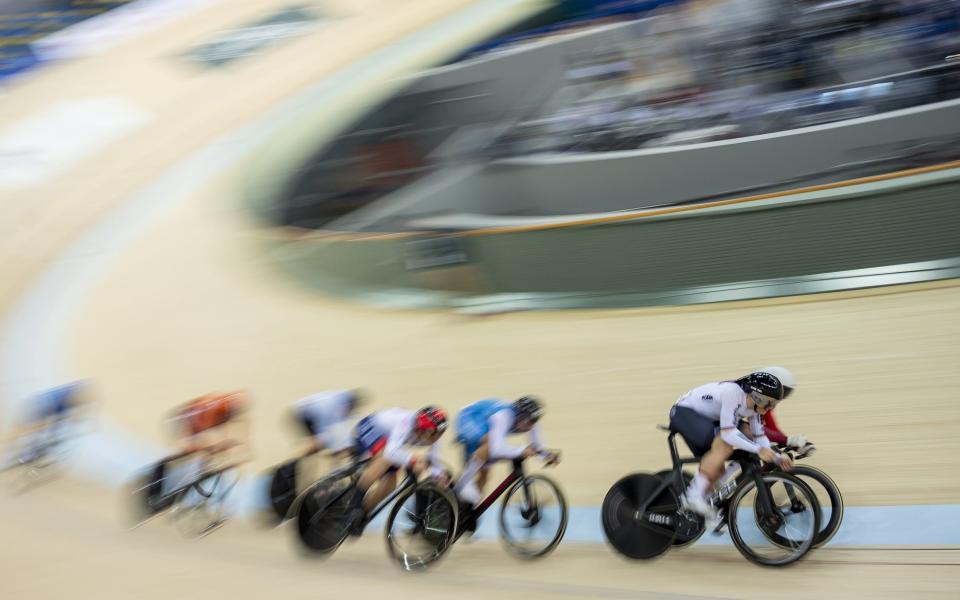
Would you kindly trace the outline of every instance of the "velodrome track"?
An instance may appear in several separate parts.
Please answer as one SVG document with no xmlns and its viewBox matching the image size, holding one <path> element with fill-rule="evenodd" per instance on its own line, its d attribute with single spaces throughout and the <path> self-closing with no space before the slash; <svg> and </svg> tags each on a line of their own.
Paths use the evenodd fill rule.
<svg viewBox="0 0 960 600">
<path fill-rule="evenodd" d="M 547 441 L 564 449 L 565 463 L 554 472 L 575 507 L 596 506 L 613 480 L 632 470 L 660 468 L 667 458 L 663 435 L 653 429 L 677 395 L 689 386 L 774 361 L 792 366 L 803 388 L 781 411 L 784 426 L 813 438 L 821 449 L 814 461 L 839 482 L 849 507 L 949 505 L 959 502 L 960 408 L 951 396 L 958 360 L 960 286 L 946 282 L 813 297 L 674 309 L 505 315 L 478 319 L 437 312 L 397 312 L 367 309 L 319 297 L 285 280 L 257 250 L 255 230 L 236 200 L 242 177 L 208 145 L 227 151 L 244 140 L 220 136 L 257 119 L 341 67 L 469 4 L 451 1 L 411 2 L 326 2 L 349 16 L 218 73 L 198 73 L 169 58 L 207 33 L 247 21 L 280 2 L 216 3 L 185 23 L 169 26 L 123 46 L 123 51 L 49 67 L 10 89 L 0 109 L 4 127 L 31 114 L 37 106 L 66 97 L 108 95 L 124 98 L 152 115 L 142 128 L 38 186 L 2 192 L 0 303 L 7 321 L 2 382 L 5 402 L 56 377 L 89 376 L 98 383 L 107 432 L 130 443 L 130 455 L 109 458 L 93 449 L 83 456 L 121 480 L 140 450 L 148 457 L 162 442 L 159 421 L 173 404 L 207 389 L 245 385 L 254 392 L 254 472 L 285 457 L 293 445 L 281 423 L 287 402 L 319 388 L 362 385 L 375 392 L 377 406 L 437 403 L 453 409 L 480 397 L 537 391 L 548 401 Z M 61 598 L 65 592 L 108 598 L 229 595 L 236 598 L 354 594 L 405 597 L 608 597 L 613 598 L 764 597 L 776 584 L 782 597 L 954 597 L 960 580 L 960 552 L 941 538 L 883 547 L 830 547 L 791 569 L 770 572 L 750 565 L 728 547 L 699 546 L 644 565 L 623 561 L 600 544 L 568 543 L 539 564 L 517 563 L 488 541 L 459 546 L 429 575 L 410 578 L 388 564 L 376 534 L 348 547 L 326 564 L 299 559 L 285 531 L 263 532 L 237 521 L 199 542 L 188 542 L 161 525 L 126 532 L 118 490 L 85 478 L 69 478 L 19 497 L 0 496 L 0 589 L 11 598 Z M 56 269 L 78 275 L 43 288 Z M 872 527 L 894 531 L 907 527 L 892 521 Z M 117 214 L 134 200 L 149 208 Z M 184 165 L 199 152 L 211 161 Z M 956 532 L 956 522 L 942 522 L 941 531 Z M 255 76 L 270 84 L 249 86 Z M 341 42 L 330 53 L 331 35 Z"/>
</svg>

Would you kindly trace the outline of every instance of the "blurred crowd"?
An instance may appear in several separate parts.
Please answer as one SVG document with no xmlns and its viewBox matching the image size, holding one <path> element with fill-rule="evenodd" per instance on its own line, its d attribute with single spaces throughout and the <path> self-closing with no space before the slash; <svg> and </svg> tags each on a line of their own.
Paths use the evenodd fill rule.
<svg viewBox="0 0 960 600">
<path fill-rule="evenodd" d="M 836 122 L 960 97 L 960 0 L 735 0 L 627 1 L 604 4 L 603 11 L 489 41 L 465 55 L 516 51 L 547 37 L 590 29 L 595 46 L 565 45 L 563 83 L 526 112 L 512 112 L 509 117 L 485 117 L 482 103 L 469 104 L 491 91 L 481 85 L 398 96 L 384 104 L 308 162 L 298 174 L 274 220 L 281 224 L 309 228 L 322 228 L 451 164 L 482 162 L 537 153 L 626 151 L 738 138 Z M 780 185 L 860 176 L 957 159 L 960 140 L 923 140 L 866 164 L 840 165 L 835 172 L 805 174 Z"/>
<path fill-rule="evenodd" d="M 500 141 L 494 152 L 498 157 L 536 152 L 593 152 L 655 147 L 740 137 L 838 121 L 960 96 L 960 3 L 956 0 L 843 0 L 828 2 L 804 2 L 733 0 L 695 8 L 662 9 L 652 16 L 643 33 L 614 47 L 598 48 L 570 57 L 565 84 L 541 110 L 516 124 Z"/>
</svg>

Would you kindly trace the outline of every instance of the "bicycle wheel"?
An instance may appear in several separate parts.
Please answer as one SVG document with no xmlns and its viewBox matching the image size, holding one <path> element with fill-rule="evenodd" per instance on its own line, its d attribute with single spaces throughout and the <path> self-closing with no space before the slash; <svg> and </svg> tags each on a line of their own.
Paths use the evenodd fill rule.
<svg viewBox="0 0 960 600">
<path fill-rule="evenodd" d="M 690 512 L 688 516 L 694 527 L 695 532 L 691 535 L 683 535 L 678 531 L 672 545 L 673 548 L 680 549 L 692 545 L 702 537 L 706 530 L 704 516 Z M 684 469 L 682 473 L 684 487 L 688 486 L 695 475 Z M 662 480 L 673 476 L 673 469 L 668 469 L 656 473 Z"/>
<path fill-rule="evenodd" d="M 509 551 L 516 556 L 528 559 L 539 558 L 551 552 L 561 542 L 567 526 L 568 512 L 565 497 L 557 484 L 547 477 L 540 475 L 529 475 L 513 484 L 506 494 L 501 507 L 499 519 L 501 536 Z"/>
<path fill-rule="evenodd" d="M 385 529 L 385 537 L 388 553 L 404 570 L 411 571 L 424 569 L 441 558 L 453 543 L 457 528 L 458 512 L 458 504 L 452 493 L 447 489 L 431 483 L 424 483 L 412 486 L 398 497 L 389 515 Z"/>
<path fill-rule="evenodd" d="M 352 496 L 356 491 L 353 478 L 348 476 L 334 479 L 326 478 L 317 482 L 301 494 L 297 511 L 297 533 L 303 548 L 315 555 L 327 555 L 336 550 L 346 538 L 350 523 L 347 522 Z"/>
<path fill-rule="evenodd" d="M 296 470 L 299 461 L 295 459 L 279 465 L 272 473 L 270 477 L 269 498 L 274 523 L 279 523 L 289 518 L 291 509 L 297 496 L 296 481 Z"/>
<path fill-rule="evenodd" d="M 752 478 L 745 479 L 734 493 L 727 512 L 727 522 L 732 541 L 743 556 L 752 562 L 766 566 L 783 566 L 791 564 L 802 558 L 812 549 L 819 529 L 820 515 L 819 503 L 810 487 L 799 479 L 787 473 L 773 472 L 763 474 L 761 477 L 771 502 L 764 502 L 755 482 Z M 772 541 L 775 536 L 779 542 Z"/>
<path fill-rule="evenodd" d="M 821 513 L 820 529 L 815 540 L 814 549 L 823 546 L 835 535 L 842 521 L 843 513 L 843 501 L 838 488 L 831 478 L 822 471 L 813 467 L 805 466 L 795 466 L 789 473 L 798 477 L 810 486 L 818 501 Z M 766 531 L 767 536 L 773 543 L 784 546 L 789 546 L 790 541 L 779 535 L 774 531 Z M 790 498 L 792 509 L 798 510 L 802 508 L 794 498 Z"/>
<path fill-rule="evenodd" d="M 814 548 L 818 548 L 826 544 L 832 539 L 839 529 L 843 519 L 844 508 L 843 499 L 839 489 L 834 481 L 824 472 L 817 468 L 804 465 L 794 467 L 790 473 L 798 477 L 811 487 L 820 505 L 821 513 L 820 529 L 815 540 Z"/>
<path fill-rule="evenodd" d="M 636 473 L 624 477 L 614 484 L 605 496 L 602 506 L 602 524 L 606 538 L 617 551 L 628 558 L 647 559 L 661 555 L 670 548 L 675 538 L 674 524 L 679 508 L 679 501 L 673 489 L 668 486 L 653 497 L 664 481 L 652 474 Z M 650 500 L 645 514 L 640 514 L 640 507 Z"/>
</svg>

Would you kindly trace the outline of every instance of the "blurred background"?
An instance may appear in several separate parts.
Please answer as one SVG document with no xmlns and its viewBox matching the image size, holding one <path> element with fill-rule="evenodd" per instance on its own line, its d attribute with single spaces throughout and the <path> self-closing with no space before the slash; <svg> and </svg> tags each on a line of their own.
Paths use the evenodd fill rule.
<svg viewBox="0 0 960 600">
<path fill-rule="evenodd" d="M 957 277 L 960 273 L 960 3 L 952 0 L 244 0 L 0 0 L 0 414 L 7 465 L 0 475 L 0 588 L 24 598 L 168 596 L 352 593 L 421 597 L 732 597 L 786 596 L 953 597 L 960 578 L 959 409 L 949 394 L 960 361 Z M 458 547 L 426 577 L 410 578 L 387 561 L 376 529 L 321 563 L 301 557 L 289 526 L 266 530 L 259 521 L 266 478 L 304 442 L 287 423 L 291 404 L 310 393 L 358 388 L 370 391 L 370 410 L 438 404 L 452 414 L 475 400 L 535 393 L 545 399 L 544 436 L 565 458 L 552 474 L 572 506 L 567 540 L 541 562 L 516 562 L 486 535 Z M 713 538 L 649 563 L 626 562 L 605 546 L 598 509 L 610 485 L 627 473 L 668 467 L 665 436 L 655 429 L 680 394 L 707 381 L 730 380 L 769 363 L 787 365 L 800 380 L 797 395 L 777 410 L 782 429 L 817 442 L 812 463 L 834 477 L 848 510 L 832 542 L 789 570 L 765 571 L 743 560 L 725 538 Z M 249 393 L 244 439 L 250 453 L 212 530 L 196 541 L 164 516 L 131 531 L 130 499 L 161 459 L 182 450 L 182 434 L 169 423 L 183 403 L 217 389 Z M 91 381 L 80 420 L 63 430 L 53 391 L 77 380 Z M 459 471 L 461 450 L 448 438 L 442 458 Z"/>
</svg>

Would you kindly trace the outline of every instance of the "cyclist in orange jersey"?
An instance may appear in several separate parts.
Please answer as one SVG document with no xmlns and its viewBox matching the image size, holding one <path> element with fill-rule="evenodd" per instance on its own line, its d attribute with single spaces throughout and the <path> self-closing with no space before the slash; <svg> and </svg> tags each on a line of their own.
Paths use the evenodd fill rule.
<svg viewBox="0 0 960 600">
<path fill-rule="evenodd" d="M 249 404 L 249 395 L 243 389 L 227 392 L 212 392 L 196 398 L 175 409 L 172 420 L 182 440 L 182 449 L 184 454 L 201 453 L 209 458 L 234 449 L 233 456 L 235 462 L 242 462 L 247 458 L 248 442 L 248 422 L 242 417 Z"/>
</svg>

